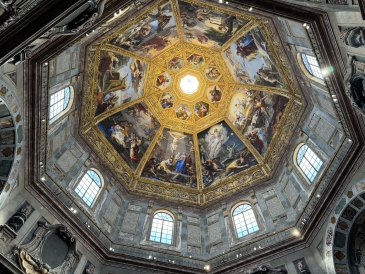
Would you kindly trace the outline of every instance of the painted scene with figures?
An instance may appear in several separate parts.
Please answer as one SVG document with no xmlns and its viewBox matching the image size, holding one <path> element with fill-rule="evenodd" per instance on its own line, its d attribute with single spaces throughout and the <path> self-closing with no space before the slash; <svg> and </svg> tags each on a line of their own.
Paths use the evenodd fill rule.
<svg viewBox="0 0 365 274">
<path fill-rule="evenodd" d="M 148 58 L 152 58 L 166 50 L 175 44 L 179 41 L 178 33 L 176 28 L 176 24 L 171 4 L 168 1 L 168 3 L 158 6 L 159 7 L 149 13 L 138 22 L 112 39 L 111 39 L 109 43 L 116 46 L 141 56 Z"/>
<path fill-rule="evenodd" d="M 223 56 L 236 79 L 237 83 L 260 85 L 286 89 L 284 81 L 278 69 L 277 65 L 267 42 L 260 28 L 256 27 L 249 31 L 234 42 L 223 52 Z"/>
<path fill-rule="evenodd" d="M 99 128 L 109 142 L 115 149 L 118 154 L 131 168 L 136 169 L 141 159 L 148 148 L 157 131 L 160 127 L 159 123 L 152 113 L 143 102 L 139 102 L 107 118 L 98 124 Z"/>
<path fill-rule="evenodd" d="M 110 51 L 104 51 L 103 49 L 100 53 L 100 62 L 98 68 L 98 75 L 96 97 L 96 105 L 95 116 L 99 115 L 113 108 L 134 100 L 143 96 L 145 79 L 147 74 L 148 65 L 140 60 Z"/>
<path fill-rule="evenodd" d="M 255 158 L 245 145 L 228 125 L 225 121 L 219 123 L 199 133 L 198 134 L 198 139 L 199 155 L 202 168 L 202 174 L 204 187 L 207 187 L 213 184 L 219 180 L 224 179 L 247 169 L 257 164 L 257 162 Z"/>
<path fill-rule="evenodd" d="M 157 142 L 142 171 L 142 176 L 150 179 L 155 180 L 188 186 L 192 188 L 197 188 L 197 182 L 195 158 L 195 152 L 193 139 L 193 135 L 165 128 L 159 137 Z"/>
</svg>

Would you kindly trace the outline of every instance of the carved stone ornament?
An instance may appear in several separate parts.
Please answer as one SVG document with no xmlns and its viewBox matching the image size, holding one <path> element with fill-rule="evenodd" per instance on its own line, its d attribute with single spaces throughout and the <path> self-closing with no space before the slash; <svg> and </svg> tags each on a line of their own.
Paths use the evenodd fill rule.
<svg viewBox="0 0 365 274">
<path fill-rule="evenodd" d="M 33 208 L 33 207 L 29 204 L 24 207 L 18 212 L 13 215 L 7 222 L 8 226 L 16 232 L 23 226 L 27 219 L 28 215 L 32 212 Z"/>
<path fill-rule="evenodd" d="M 327 230 L 326 244 L 327 246 L 331 246 L 332 242 L 333 235 L 333 231 L 332 227 L 329 227 L 328 232 Z"/>
<path fill-rule="evenodd" d="M 16 1 L 14 0 L 0 0 L 0 26 L 2 25 L 6 26 L 8 25 L 17 18 L 19 10 L 17 8 L 15 4 Z"/>
<path fill-rule="evenodd" d="M 60 36 L 69 35 L 73 35 L 83 30 L 90 28 L 94 23 L 96 19 L 97 19 L 103 14 L 104 6 L 107 0 L 90 0 L 89 3 L 89 8 L 84 11 L 69 23 L 66 25 L 52 28 L 42 35 L 41 38 L 46 38 L 52 40 Z"/>
<path fill-rule="evenodd" d="M 311 274 L 307 268 L 305 263 L 302 262 L 304 261 L 299 261 L 297 264 L 298 268 L 300 272 L 300 274 Z"/>
<path fill-rule="evenodd" d="M 365 116 L 365 63 L 359 62 L 355 60 L 353 56 L 350 55 L 348 59 L 347 66 L 347 72 L 344 78 L 344 82 L 346 87 L 346 94 L 350 99 L 352 104 L 356 109 L 360 110 L 361 114 Z"/>
<path fill-rule="evenodd" d="M 17 233 L 11 228 L 7 225 L 6 224 L 0 226 L 0 254 L 4 254 L 5 252 L 6 247 L 10 244 L 10 242 L 16 238 L 17 237 Z"/>
<path fill-rule="evenodd" d="M 18 263 L 21 269 L 27 274 L 33 274 L 37 273 L 44 274 L 48 273 L 51 274 L 56 274 L 69 273 L 76 265 L 79 260 L 79 255 L 76 250 L 76 241 L 73 234 L 69 229 L 62 225 L 50 225 L 44 222 L 38 222 L 38 227 L 35 232 L 31 241 L 23 246 L 16 246 L 13 250 L 13 255 L 17 257 Z M 65 254 L 59 254 L 59 258 L 64 258 L 58 265 L 53 268 L 47 262 L 43 262 L 45 245 L 47 238 L 51 237 L 57 235 L 61 241 L 63 241 L 67 247 Z"/>
<path fill-rule="evenodd" d="M 93 274 L 95 270 L 95 266 L 92 264 L 90 264 L 85 270 L 86 273 L 89 274 Z"/>
<path fill-rule="evenodd" d="M 261 266 L 256 267 L 250 270 L 249 270 L 248 274 L 286 274 L 288 273 L 286 269 L 280 268 L 273 268 L 265 265 L 261 265 Z"/>
</svg>

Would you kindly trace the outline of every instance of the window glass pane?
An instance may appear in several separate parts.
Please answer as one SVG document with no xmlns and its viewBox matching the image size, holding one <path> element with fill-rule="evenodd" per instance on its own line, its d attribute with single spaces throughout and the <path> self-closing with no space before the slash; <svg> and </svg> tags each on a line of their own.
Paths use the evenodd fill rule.
<svg viewBox="0 0 365 274">
<path fill-rule="evenodd" d="M 90 170 L 88 170 L 80 181 L 75 190 L 75 191 L 84 201 L 88 206 L 92 205 L 101 187 L 101 180 L 99 176 L 94 171 Z"/>
<path fill-rule="evenodd" d="M 305 66 L 309 73 L 318 78 L 323 79 L 323 76 L 320 69 L 318 62 L 316 58 L 312 56 L 304 54 L 302 54 L 302 59 Z"/>
<path fill-rule="evenodd" d="M 297 159 L 297 163 L 310 182 L 312 182 L 317 174 L 323 163 L 318 157 L 307 145 L 303 145 L 299 150 L 298 152 Z"/>
<path fill-rule="evenodd" d="M 49 119 L 51 119 L 53 118 L 60 113 L 65 109 L 66 109 L 69 103 L 70 99 L 70 89 L 71 88 L 67 87 L 50 96 L 50 104 Z"/>
<path fill-rule="evenodd" d="M 172 244 L 173 230 L 173 217 L 166 213 L 161 212 L 156 214 L 155 213 L 152 223 L 150 236 L 150 240 L 167 244 Z"/>
<path fill-rule="evenodd" d="M 237 235 L 238 238 L 242 237 L 259 230 L 254 213 L 251 206 L 246 204 L 243 204 L 239 206 L 233 211 L 233 219 Z"/>
</svg>

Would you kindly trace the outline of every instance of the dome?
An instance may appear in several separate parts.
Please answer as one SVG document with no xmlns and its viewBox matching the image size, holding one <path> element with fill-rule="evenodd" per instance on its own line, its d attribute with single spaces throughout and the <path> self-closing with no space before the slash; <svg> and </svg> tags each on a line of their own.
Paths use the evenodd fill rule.
<svg viewBox="0 0 365 274">
<path fill-rule="evenodd" d="M 188 0 L 155 5 L 116 31 L 108 34 L 88 48 L 87 84 L 83 120 L 83 132 L 90 143 L 116 174 L 124 185 L 134 191 L 197 204 L 213 201 L 221 196 L 269 177 L 288 136 L 287 128 L 295 124 L 301 107 L 290 72 L 285 69 L 286 63 L 276 38 L 269 34 L 273 31 L 264 19 L 205 4 L 193 5 Z M 199 20 L 199 16 L 209 17 L 209 20 Z"/>
</svg>

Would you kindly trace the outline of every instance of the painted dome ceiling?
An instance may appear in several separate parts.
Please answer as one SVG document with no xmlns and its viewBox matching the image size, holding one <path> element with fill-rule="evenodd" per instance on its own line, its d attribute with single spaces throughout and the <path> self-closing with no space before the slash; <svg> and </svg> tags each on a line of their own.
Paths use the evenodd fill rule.
<svg viewBox="0 0 365 274">
<path fill-rule="evenodd" d="M 144 11 L 126 24 L 110 31 L 100 40 L 89 46 L 87 54 L 87 71 L 82 122 L 82 133 L 125 186 L 134 191 L 197 204 L 203 204 L 268 177 L 272 171 L 301 110 L 301 101 L 296 92 L 290 70 L 274 31 L 266 19 L 257 18 L 248 13 L 237 12 L 194 1 L 157 1 L 155 5 Z"/>
</svg>

